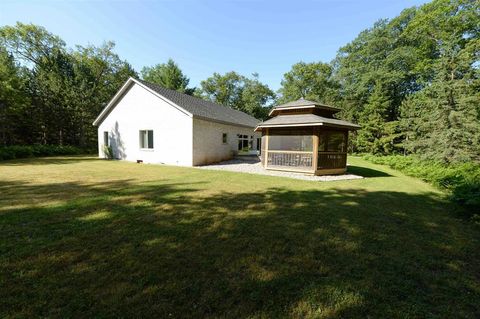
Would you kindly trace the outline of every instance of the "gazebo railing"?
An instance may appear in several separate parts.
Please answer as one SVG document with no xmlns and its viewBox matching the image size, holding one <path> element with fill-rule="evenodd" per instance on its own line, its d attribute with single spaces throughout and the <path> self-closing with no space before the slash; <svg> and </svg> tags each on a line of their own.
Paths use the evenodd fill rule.
<svg viewBox="0 0 480 319">
<path fill-rule="evenodd" d="M 342 168 L 346 167 L 346 162 L 347 154 L 344 152 L 318 152 L 318 162 L 317 169 L 331 169 Z"/>
<path fill-rule="evenodd" d="M 295 167 L 300 169 L 304 169 L 311 170 L 313 167 L 313 152 L 291 151 L 284 151 L 268 150 L 267 157 L 267 166 L 284 167 L 288 167 L 290 168 Z"/>
</svg>

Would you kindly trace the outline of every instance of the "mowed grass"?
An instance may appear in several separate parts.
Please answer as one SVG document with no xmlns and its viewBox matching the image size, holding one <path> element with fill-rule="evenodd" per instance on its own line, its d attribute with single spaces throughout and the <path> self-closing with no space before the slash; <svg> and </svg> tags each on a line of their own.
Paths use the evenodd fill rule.
<svg viewBox="0 0 480 319">
<path fill-rule="evenodd" d="M 460 318 L 480 318 L 480 267 L 479 230 L 455 213 L 455 208 L 445 200 L 445 195 L 424 183 L 387 168 L 352 157 L 350 171 L 368 177 L 362 180 L 320 183 L 266 176 L 101 160 L 83 157 L 20 160 L 0 163 L 0 317 L 66 317 L 235 318 Z"/>
</svg>

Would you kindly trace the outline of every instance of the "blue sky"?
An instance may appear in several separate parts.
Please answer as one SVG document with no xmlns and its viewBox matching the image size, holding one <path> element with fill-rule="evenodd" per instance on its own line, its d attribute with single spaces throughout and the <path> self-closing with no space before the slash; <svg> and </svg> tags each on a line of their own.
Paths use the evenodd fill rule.
<svg viewBox="0 0 480 319">
<path fill-rule="evenodd" d="M 419 0 L 371 0 L 287 1 L 143 1 L 45 1 L 0 0 L 0 25 L 12 25 L 17 21 L 42 25 L 65 40 L 68 46 L 93 44 L 98 45 L 110 39 L 116 42 L 116 53 L 131 63 L 138 72 L 142 67 L 164 62 L 171 56 L 191 79 L 191 84 L 195 85 L 215 72 L 223 73 L 233 70 L 245 75 L 255 72 L 259 73 L 260 79 L 274 89 L 278 89 L 283 75 L 295 62 L 332 61 L 338 48 L 353 40 L 360 31 L 373 25 L 378 19 L 395 17 L 402 9 L 427 2 Z"/>
</svg>

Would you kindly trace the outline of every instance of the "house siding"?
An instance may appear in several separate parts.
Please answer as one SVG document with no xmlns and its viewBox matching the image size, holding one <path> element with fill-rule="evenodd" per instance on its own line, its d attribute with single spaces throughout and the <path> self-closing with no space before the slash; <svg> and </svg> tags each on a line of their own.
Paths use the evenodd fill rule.
<svg viewBox="0 0 480 319">
<path fill-rule="evenodd" d="M 108 131 L 110 144 L 115 158 L 130 161 L 141 160 L 146 163 L 160 163 L 187 166 L 192 166 L 192 117 L 138 85 L 134 83 L 117 103 L 98 128 L 98 140 L 99 156 L 104 158 L 104 145 L 103 132 Z M 154 150 L 140 150 L 139 135 L 139 130 L 153 130 L 154 140 Z"/>
<path fill-rule="evenodd" d="M 204 165 L 230 159 L 238 152 L 238 141 L 237 134 L 253 136 L 253 149 L 256 150 L 257 137 L 261 137 L 261 134 L 254 132 L 252 128 L 225 124 L 193 118 L 193 165 Z M 222 143 L 222 134 L 227 132 L 227 143 Z"/>
</svg>

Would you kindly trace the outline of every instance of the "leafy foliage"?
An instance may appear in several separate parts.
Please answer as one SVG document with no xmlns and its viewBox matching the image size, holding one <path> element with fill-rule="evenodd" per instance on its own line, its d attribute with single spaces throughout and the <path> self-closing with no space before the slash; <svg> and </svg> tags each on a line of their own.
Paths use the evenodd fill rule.
<svg viewBox="0 0 480 319">
<path fill-rule="evenodd" d="M 370 95 L 366 104 L 359 116 L 359 123 L 362 125 L 363 129 L 359 131 L 355 141 L 357 146 L 357 151 L 376 154 L 388 154 L 393 152 L 397 147 L 396 142 L 400 136 L 397 132 L 397 121 L 386 122 L 390 106 L 390 102 L 382 89 L 382 85 L 379 83 L 375 85 L 374 92 Z"/>
<path fill-rule="evenodd" d="M 285 74 L 280 91 L 280 101 L 292 100 L 302 96 L 333 104 L 342 108 L 341 117 L 361 124 L 362 128 L 352 140 L 352 150 L 376 154 L 415 153 L 425 158 L 446 162 L 480 161 L 480 86 L 479 71 L 480 41 L 478 24 L 480 20 L 479 2 L 474 0 L 436 0 L 422 6 L 407 9 L 392 20 L 380 20 L 370 28 L 361 32 L 356 39 L 339 49 L 337 56 L 331 64 L 301 62 L 293 66 L 291 71 Z"/>
<path fill-rule="evenodd" d="M 12 55 L 0 47 L 0 145 L 13 144 L 17 142 L 16 138 L 25 128 L 25 124 L 22 120 L 22 116 L 26 113 L 26 106 L 29 100 L 26 90 L 26 79 L 22 69 L 17 66 Z"/>
<path fill-rule="evenodd" d="M 429 160 L 422 160 L 413 156 L 380 156 L 366 155 L 365 158 L 373 163 L 387 165 L 408 175 L 420 178 L 442 189 L 448 190 L 451 195 L 451 199 L 464 207 L 469 216 L 475 219 L 480 218 L 480 164 L 474 163 L 452 164 L 446 164 L 442 162 Z"/>
<path fill-rule="evenodd" d="M 334 102 L 336 93 L 338 90 L 338 85 L 332 78 L 332 66 L 326 63 L 310 63 L 300 62 L 293 65 L 291 70 L 284 74 L 284 78 L 281 83 L 282 86 L 279 91 L 281 95 L 279 102 L 284 103 L 302 98 L 318 101 L 326 103 Z"/>
<path fill-rule="evenodd" d="M 23 158 L 36 157 L 48 156 L 67 155 L 74 155 L 85 154 L 91 152 L 91 150 L 78 148 L 73 146 L 49 145 L 15 145 L 11 146 L 0 146 L 0 160 L 7 160 Z"/>
<path fill-rule="evenodd" d="M 103 150 L 104 155 L 106 159 L 113 159 L 114 157 L 114 153 L 112 147 L 109 145 L 104 145 Z"/>
<path fill-rule="evenodd" d="M 62 40 L 41 27 L 30 24 L 17 23 L 16 26 L 7 26 L 0 28 L 1 59 L 7 61 L 0 70 L 3 79 L 5 74 L 16 75 L 5 78 L 14 85 L 1 81 L 0 92 L 8 93 L 0 97 L 4 105 L 1 119 L 3 128 L 10 133 L 8 138 L 3 138 L 3 144 L 43 144 L 76 145 L 83 147 L 96 145 L 97 131 L 91 124 L 101 110 L 127 78 L 136 74 L 128 63 L 122 60 L 113 51 L 114 45 L 111 41 L 99 47 L 78 47 L 74 50 L 68 50 Z M 16 118 L 15 127 L 8 128 L 12 118 Z"/>
<path fill-rule="evenodd" d="M 141 71 L 142 78 L 146 81 L 158 84 L 166 88 L 174 90 L 191 95 L 195 92 L 195 88 L 188 88 L 189 78 L 184 75 L 182 71 L 176 63 L 170 58 L 167 63 L 163 64 L 158 64 L 152 67 L 144 67 Z"/>
<path fill-rule="evenodd" d="M 258 74 L 254 73 L 251 78 L 246 77 L 232 71 L 223 75 L 215 73 L 207 79 L 201 82 L 201 88 L 198 90 L 197 95 L 213 102 L 225 105 L 252 115 L 260 119 L 266 118 L 269 110 L 269 105 L 276 97 L 274 92 L 266 85 L 260 82 L 258 78 Z"/>
<path fill-rule="evenodd" d="M 432 41 L 436 48 L 437 57 L 433 66 L 434 76 L 427 87 L 406 99 L 402 105 L 402 117 L 409 139 L 405 144 L 408 151 L 420 154 L 425 158 L 431 158 L 447 162 L 464 162 L 472 160 L 480 161 L 480 127 L 479 123 L 480 115 L 480 84 L 479 71 L 477 63 L 480 56 L 480 39 L 478 35 L 479 7 L 468 1 L 461 1 L 457 3 L 448 3 L 444 1 L 430 4 L 423 9 L 424 19 L 433 19 L 431 25 L 425 26 L 422 22 L 415 26 L 415 35 L 422 37 L 427 41 Z"/>
</svg>

